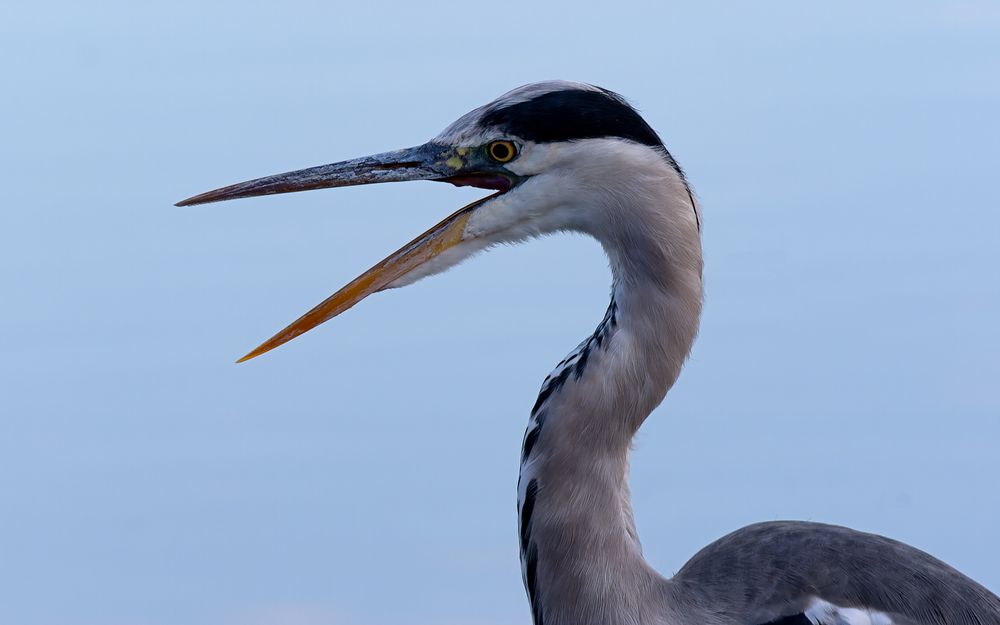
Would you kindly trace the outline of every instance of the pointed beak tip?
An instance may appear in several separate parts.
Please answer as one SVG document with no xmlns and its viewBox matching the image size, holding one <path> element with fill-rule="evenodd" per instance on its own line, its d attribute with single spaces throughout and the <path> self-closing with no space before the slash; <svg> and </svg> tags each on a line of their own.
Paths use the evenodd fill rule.
<svg viewBox="0 0 1000 625">
<path fill-rule="evenodd" d="M 262 350 L 258 347 L 235 361 L 235 364 L 240 364 L 255 358 L 264 352 L 269 350 Z"/>
<path fill-rule="evenodd" d="M 179 201 L 174 204 L 175 207 L 185 207 L 207 203 L 213 201 L 211 195 L 215 192 L 209 192 L 196 195 Z"/>
</svg>

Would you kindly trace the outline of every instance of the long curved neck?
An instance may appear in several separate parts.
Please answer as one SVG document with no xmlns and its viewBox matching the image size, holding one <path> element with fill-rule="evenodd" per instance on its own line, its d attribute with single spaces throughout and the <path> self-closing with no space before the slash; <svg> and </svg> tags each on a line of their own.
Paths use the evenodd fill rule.
<svg viewBox="0 0 1000 625">
<path fill-rule="evenodd" d="M 653 622 L 664 615 L 642 613 L 662 603 L 663 579 L 645 563 L 635 528 L 627 479 L 630 447 L 633 435 L 675 381 L 696 335 L 701 305 L 701 262 L 700 245 L 689 194 L 681 202 L 676 189 L 666 188 L 666 197 L 654 198 L 645 206 L 630 205 L 630 210 L 649 210 L 643 233 L 627 233 L 628 244 L 603 238 L 615 278 L 611 304 L 597 331 L 561 362 L 544 383 L 525 435 L 519 484 L 519 516 L 522 570 L 536 625 L 601 625 L 621 622 L 622 615 L 631 615 L 633 623 Z M 691 226 L 685 229 L 683 217 L 670 212 L 687 210 Z"/>
</svg>

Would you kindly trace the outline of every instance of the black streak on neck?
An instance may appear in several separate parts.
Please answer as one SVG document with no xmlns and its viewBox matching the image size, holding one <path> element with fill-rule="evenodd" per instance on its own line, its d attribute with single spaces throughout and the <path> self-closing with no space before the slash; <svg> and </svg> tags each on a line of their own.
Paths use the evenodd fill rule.
<svg viewBox="0 0 1000 625">
<path fill-rule="evenodd" d="M 546 418 L 546 413 L 541 407 L 551 394 L 563 386 L 572 374 L 575 380 L 579 380 L 585 370 L 591 351 L 606 345 L 608 337 L 617 326 L 617 305 L 613 297 L 605 316 L 595 331 L 578 350 L 559 363 L 560 370 L 556 376 L 547 378 L 532 412 L 534 423 L 526 434 L 522 450 L 522 463 L 527 462 L 540 437 Z M 539 488 L 538 479 L 532 478 L 527 485 L 519 513 L 519 527 L 520 549 L 525 568 L 525 583 L 532 609 L 534 625 L 543 625 L 543 618 L 537 574 L 538 560 L 538 547 L 531 538 L 532 517 Z"/>
<path fill-rule="evenodd" d="M 538 483 L 536 479 L 532 479 L 526 487 L 525 498 L 522 503 L 520 515 L 520 545 L 525 567 L 525 583 L 533 613 L 535 625 L 542 625 L 543 622 L 537 576 L 538 552 L 537 545 L 532 542 L 530 534 L 531 528 L 531 519 L 538 489 Z"/>
</svg>

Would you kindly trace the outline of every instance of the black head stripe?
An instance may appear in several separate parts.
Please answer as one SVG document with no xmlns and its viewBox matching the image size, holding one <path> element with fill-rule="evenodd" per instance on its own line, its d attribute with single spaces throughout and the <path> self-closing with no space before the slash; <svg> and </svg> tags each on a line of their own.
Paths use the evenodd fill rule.
<svg viewBox="0 0 1000 625">
<path fill-rule="evenodd" d="M 617 137 L 653 147 L 663 147 L 662 142 L 654 130 L 644 121 L 640 115 L 619 96 L 609 91 L 571 90 L 561 90 L 543 94 L 530 100 L 487 112 L 480 121 L 485 125 L 501 128 L 505 133 L 539 143 L 595 138 Z"/>
</svg>

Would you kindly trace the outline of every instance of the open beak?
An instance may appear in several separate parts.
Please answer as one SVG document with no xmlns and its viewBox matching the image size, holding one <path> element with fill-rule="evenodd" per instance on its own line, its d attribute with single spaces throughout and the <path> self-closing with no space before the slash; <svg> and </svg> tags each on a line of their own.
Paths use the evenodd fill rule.
<svg viewBox="0 0 1000 625">
<path fill-rule="evenodd" d="M 516 180 L 501 168 L 488 163 L 474 150 L 430 143 L 420 146 L 266 177 L 232 185 L 198 195 L 179 202 L 176 206 L 188 206 L 232 199 L 326 188 L 414 180 L 433 180 L 493 189 L 499 192 L 465 206 L 378 263 L 288 326 L 237 361 L 243 362 L 273 349 L 347 310 L 372 293 L 385 289 L 444 252 L 466 240 L 465 227 L 470 216 L 476 208 L 513 186 Z"/>
</svg>

